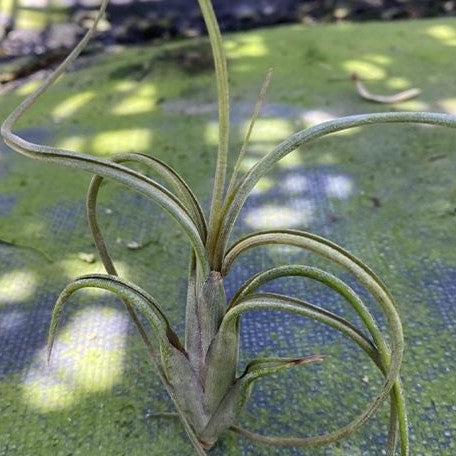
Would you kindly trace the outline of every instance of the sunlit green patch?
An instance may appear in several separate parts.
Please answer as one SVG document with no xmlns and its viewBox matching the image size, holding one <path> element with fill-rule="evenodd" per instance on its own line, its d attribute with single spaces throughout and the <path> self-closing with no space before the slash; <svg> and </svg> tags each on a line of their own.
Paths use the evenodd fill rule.
<svg viewBox="0 0 456 456">
<path fill-rule="evenodd" d="M 103 308 L 91 306 L 76 314 L 56 341 L 55 354 L 46 366 L 44 349 L 36 355 L 35 366 L 29 370 L 23 383 L 23 392 L 25 401 L 32 407 L 42 412 L 49 412 L 70 407 L 85 396 L 99 392 L 109 391 L 120 382 L 124 366 L 126 332 L 128 327 L 125 314 L 111 308 Z M 90 344 L 84 343 L 86 336 Z"/>
<path fill-rule="evenodd" d="M 37 284 L 37 280 L 35 272 L 30 270 L 14 270 L 0 274 L 0 305 L 10 303 L 19 303 L 25 301 L 33 296 L 36 290 Z"/>
<path fill-rule="evenodd" d="M 80 109 L 93 99 L 96 97 L 95 92 L 86 92 L 78 93 L 74 95 L 69 97 L 56 106 L 52 112 L 52 115 L 58 117 L 69 117 L 73 115 Z"/>
<path fill-rule="evenodd" d="M 450 46 L 456 46 L 456 31 L 454 27 L 450 25 L 444 24 L 438 24 L 430 26 L 426 29 L 426 33 L 430 36 L 440 41 L 444 44 Z"/>
</svg>

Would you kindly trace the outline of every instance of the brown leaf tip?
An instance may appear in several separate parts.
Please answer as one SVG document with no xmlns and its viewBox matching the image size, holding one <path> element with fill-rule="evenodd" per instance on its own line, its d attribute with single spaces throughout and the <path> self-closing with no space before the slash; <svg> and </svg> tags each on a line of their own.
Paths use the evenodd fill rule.
<svg viewBox="0 0 456 456">
<path fill-rule="evenodd" d="M 326 359 L 326 356 L 324 355 L 312 355 L 310 356 L 304 357 L 294 360 L 294 364 L 297 365 L 301 365 L 310 363 L 314 362 L 318 362 L 322 361 Z"/>
</svg>

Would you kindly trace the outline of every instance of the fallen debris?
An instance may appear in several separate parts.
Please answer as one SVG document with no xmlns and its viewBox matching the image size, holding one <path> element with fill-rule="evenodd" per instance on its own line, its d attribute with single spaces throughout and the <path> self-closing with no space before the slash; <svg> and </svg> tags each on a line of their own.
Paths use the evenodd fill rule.
<svg viewBox="0 0 456 456">
<path fill-rule="evenodd" d="M 358 94 L 364 99 L 370 101 L 378 103 L 386 104 L 390 104 L 399 103 L 417 97 L 421 92 L 421 90 L 417 88 L 413 88 L 391 95 L 379 95 L 370 93 L 364 85 L 359 77 L 355 72 L 351 76 L 351 80 L 355 83 Z"/>
<path fill-rule="evenodd" d="M 85 262 L 91 264 L 95 262 L 95 255 L 92 253 L 79 252 L 78 255 L 78 257 L 80 260 Z"/>
</svg>

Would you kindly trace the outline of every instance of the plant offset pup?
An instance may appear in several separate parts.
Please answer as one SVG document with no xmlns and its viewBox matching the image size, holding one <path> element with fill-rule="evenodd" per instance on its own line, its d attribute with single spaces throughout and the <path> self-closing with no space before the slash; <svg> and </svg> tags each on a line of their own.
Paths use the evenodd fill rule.
<svg viewBox="0 0 456 456">
<path fill-rule="evenodd" d="M 219 143 L 211 207 L 208 222 L 195 196 L 180 176 L 164 163 L 150 156 L 132 153 L 119 154 L 108 160 L 27 142 L 11 131 L 17 121 L 78 56 L 89 40 L 106 8 L 107 0 L 103 0 L 97 19 L 85 36 L 68 57 L 35 92 L 22 102 L 4 122 L 1 131 L 6 144 L 20 153 L 38 159 L 84 170 L 94 175 L 89 189 L 87 203 L 89 225 L 107 274 L 95 274 L 81 277 L 66 287 L 56 303 L 52 318 L 48 344 L 50 356 L 64 302 L 77 290 L 86 287 L 103 288 L 121 297 L 144 342 L 197 454 L 202 455 L 215 444 L 225 430 L 235 431 L 259 443 L 281 446 L 306 447 L 334 442 L 356 431 L 389 397 L 390 401 L 390 419 L 386 454 L 393 455 L 399 438 L 402 456 L 409 453 L 406 411 L 399 375 L 404 346 L 401 322 L 390 293 L 380 279 L 361 261 L 331 241 L 306 232 L 291 230 L 277 230 L 252 233 L 228 246 L 231 231 L 245 201 L 257 182 L 281 159 L 305 143 L 334 132 L 375 123 L 419 123 L 456 127 L 456 118 L 445 114 L 417 112 L 391 112 L 350 116 L 323 123 L 296 133 L 281 143 L 252 167 L 246 174 L 240 175 L 240 166 L 259 107 L 256 107 L 250 128 L 225 192 L 229 125 L 229 100 L 226 62 L 220 33 L 210 0 L 199 0 L 208 31 L 214 57 L 219 105 Z M 323 356 L 316 355 L 302 358 L 270 358 L 252 360 L 241 375 L 237 373 L 240 319 L 243 313 L 253 309 L 278 310 L 311 318 L 340 331 L 363 349 L 379 369 L 384 378 L 381 389 L 365 411 L 339 430 L 309 438 L 263 436 L 238 427 L 236 422 L 257 379 L 292 367 L 323 360 Z M 192 251 L 189 270 L 184 342 L 180 341 L 154 298 L 136 285 L 118 276 L 98 226 L 96 215 L 97 194 L 104 178 L 112 179 L 149 198 L 170 214 L 188 236 Z M 290 265 L 272 268 L 256 275 L 242 285 L 230 302 L 226 301 L 223 280 L 238 257 L 247 250 L 267 244 L 289 245 L 301 248 L 332 261 L 352 273 L 379 303 L 386 317 L 389 343 L 360 297 L 346 284 L 328 272 L 304 265 Z M 364 328 L 360 329 L 334 313 L 301 300 L 284 295 L 256 292 L 263 284 L 285 276 L 302 276 L 322 283 L 341 295 L 359 316 Z M 150 168 L 162 178 L 166 186 L 125 166 L 127 162 L 141 163 Z M 156 337 L 157 344 L 152 344 L 150 336 L 138 318 L 137 311 L 146 317 Z"/>
</svg>

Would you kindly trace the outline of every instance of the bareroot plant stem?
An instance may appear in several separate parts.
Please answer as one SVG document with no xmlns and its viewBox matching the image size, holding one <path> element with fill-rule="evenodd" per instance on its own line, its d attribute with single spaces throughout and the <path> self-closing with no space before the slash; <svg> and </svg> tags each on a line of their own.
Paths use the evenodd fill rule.
<svg viewBox="0 0 456 456">
<path fill-rule="evenodd" d="M 115 155 L 109 160 L 29 142 L 12 132 L 16 123 L 69 66 L 86 46 L 106 8 L 107 0 L 103 0 L 96 19 L 86 35 L 65 60 L 43 83 L 40 87 L 20 104 L 3 123 L 1 133 L 7 145 L 26 156 L 83 170 L 94 175 L 88 191 L 87 206 L 89 225 L 107 274 L 92 274 L 78 278 L 64 289 L 55 305 L 49 330 L 48 351 L 50 356 L 64 304 L 76 290 L 89 287 L 108 290 L 121 298 L 142 339 L 197 454 L 204 455 L 228 429 L 260 444 L 290 447 L 307 447 L 332 443 L 355 432 L 389 399 L 390 407 L 387 454 L 394 456 L 399 439 L 401 455 L 409 455 L 408 427 L 404 397 L 399 376 L 404 347 L 402 325 L 391 293 L 374 272 L 359 259 L 331 241 L 307 232 L 294 230 L 275 230 L 254 232 L 229 245 L 230 234 L 249 193 L 280 159 L 309 142 L 332 133 L 360 126 L 383 123 L 419 123 L 456 128 L 456 117 L 439 113 L 415 112 L 388 112 L 348 116 L 325 122 L 298 132 L 282 142 L 242 175 L 239 166 L 247 146 L 260 103 L 255 108 L 251 124 L 228 185 L 226 185 L 229 126 L 229 94 L 226 59 L 218 25 L 210 0 L 198 0 L 208 31 L 215 64 L 219 112 L 219 142 L 212 199 L 208 221 L 196 197 L 180 175 L 160 160 L 147 155 L 132 153 Z M 373 400 L 361 414 L 338 430 L 307 438 L 259 435 L 235 424 L 249 397 L 256 380 L 284 370 L 324 360 L 324 356 L 317 355 L 298 358 L 265 358 L 252 360 L 241 374 L 237 373 L 240 320 L 243 314 L 254 309 L 281 311 L 312 319 L 334 328 L 360 347 L 378 368 L 383 378 L 382 386 Z M 152 200 L 172 217 L 187 235 L 191 248 L 185 321 L 185 342 L 181 341 L 171 327 L 157 300 L 135 284 L 119 277 L 98 225 L 96 212 L 97 198 L 101 183 L 106 178 L 116 181 Z M 298 264 L 275 267 L 258 273 L 241 286 L 229 303 L 224 293 L 224 279 L 234 262 L 246 251 L 269 244 L 294 246 L 325 258 L 350 272 L 378 302 L 386 318 L 386 330 L 381 329 L 360 297 L 351 287 L 333 275 L 320 269 Z M 302 300 L 284 295 L 257 291 L 262 285 L 284 276 L 299 276 L 322 283 L 343 297 L 360 317 L 361 328 L 330 311 Z M 164 181 L 164 185 L 128 167 L 128 163 L 140 163 L 155 172 Z M 150 326 L 147 330 L 137 314 L 143 314 Z M 259 100 L 265 96 L 266 80 Z"/>
</svg>

